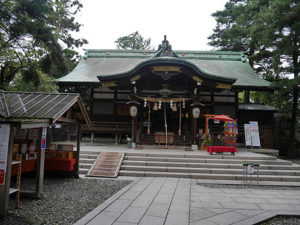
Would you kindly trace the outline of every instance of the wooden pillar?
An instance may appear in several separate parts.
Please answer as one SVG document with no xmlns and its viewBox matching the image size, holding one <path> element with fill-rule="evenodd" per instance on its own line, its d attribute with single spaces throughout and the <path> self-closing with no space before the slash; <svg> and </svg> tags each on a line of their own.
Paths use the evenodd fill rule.
<svg viewBox="0 0 300 225">
<path fill-rule="evenodd" d="M 134 117 L 134 142 L 132 143 L 136 143 L 137 129 L 137 119 L 138 118 Z"/>
<path fill-rule="evenodd" d="M 5 177 L 5 183 L 4 185 L 0 185 L 0 218 L 4 218 L 3 219 L 7 216 L 8 211 L 9 197 L 10 184 L 11 172 L 11 165 L 13 148 L 13 144 L 15 127 L 10 127 L 9 138 L 8 144 L 7 161 Z M 6 151 L 6 149 L 3 150 Z"/>
<path fill-rule="evenodd" d="M 250 91 L 249 90 L 245 90 L 244 95 L 244 103 L 249 103 L 250 101 Z"/>
<path fill-rule="evenodd" d="M 211 92 L 211 107 L 210 112 L 211 110 L 210 114 L 214 114 L 215 98 L 214 100 L 214 92 Z"/>
<path fill-rule="evenodd" d="M 181 136 L 181 130 L 182 118 L 182 114 L 181 103 L 179 103 L 179 124 L 178 135 Z"/>
<path fill-rule="evenodd" d="M 117 101 L 117 90 L 114 91 L 114 96 L 113 111 L 113 121 L 117 121 L 117 110 L 118 104 L 116 103 Z"/>
<path fill-rule="evenodd" d="M 45 155 L 45 149 L 42 148 L 40 143 L 40 151 L 38 153 L 36 173 L 36 183 L 35 194 L 37 198 L 42 198 L 43 192 L 43 185 L 44 173 Z M 42 133 L 43 128 L 40 128 L 41 132 L 41 135 L 39 136 L 42 137 Z M 40 141 L 41 143 L 41 138 Z"/>
<path fill-rule="evenodd" d="M 196 143 L 196 133 L 197 123 L 197 119 L 194 119 L 193 117 L 192 122 L 192 144 L 195 145 Z"/>
<path fill-rule="evenodd" d="M 205 138 L 208 139 L 209 135 L 208 127 L 209 117 L 210 116 L 205 116 Z"/>
<path fill-rule="evenodd" d="M 94 99 L 94 87 L 95 86 L 91 87 L 91 91 L 90 102 L 90 108 L 89 115 L 90 113 L 90 117 L 91 119 L 93 115 L 93 111 Z"/>
<path fill-rule="evenodd" d="M 117 145 L 118 144 L 119 136 L 118 132 L 116 132 L 115 135 L 115 144 Z"/>
<path fill-rule="evenodd" d="M 92 132 L 91 135 L 91 143 L 94 143 L 94 132 Z"/>
<path fill-rule="evenodd" d="M 147 134 L 150 134 L 150 126 L 151 114 L 150 116 L 151 112 L 151 108 L 150 110 L 151 107 L 149 102 L 148 104 L 148 121 Z"/>
<path fill-rule="evenodd" d="M 238 117 L 238 104 L 239 106 L 238 97 L 238 93 L 239 92 L 235 91 L 235 119 L 239 118 Z"/>
<path fill-rule="evenodd" d="M 80 153 L 80 143 L 81 137 L 80 124 L 78 120 L 76 124 L 77 136 L 77 150 L 75 154 L 76 163 L 74 169 L 74 176 L 75 178 L 79 178 L 79 169 Z"/>
</svg>

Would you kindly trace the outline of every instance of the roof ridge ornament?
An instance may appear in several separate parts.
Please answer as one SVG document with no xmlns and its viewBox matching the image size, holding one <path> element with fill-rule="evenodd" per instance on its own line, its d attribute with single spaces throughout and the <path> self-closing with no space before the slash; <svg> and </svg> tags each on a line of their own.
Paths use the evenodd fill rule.
<svg viewBox="0 0 300 225">
<path fill-rule="evenodd" d="M 166 35 L 164 35 L 164 39 L 160 45 L 158 46 L 158 50 L 156 54 L 153 57 L 153 58 L 158 57 L 174 57 L 178 58 L 177 54 L 172 50 L 172 46 L 170 45 Z"/>
</svg>

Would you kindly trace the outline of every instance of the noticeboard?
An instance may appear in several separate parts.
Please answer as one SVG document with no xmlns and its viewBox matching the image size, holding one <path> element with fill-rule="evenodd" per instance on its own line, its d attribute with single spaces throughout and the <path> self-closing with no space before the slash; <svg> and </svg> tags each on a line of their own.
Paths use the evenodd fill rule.
<svg viewBox="0 0 300 225">
<path fill-rule="evenodd" d="M 251 146 L 251 128 L 249 124 L 244 124 L 245 141 L 245 145 L 247 146 Z"/>
<path fill-rule="evenodd" d="M 256 121 L 250 121 L 249 123 L 251 130 L 251 142 L 253 147 L 260 147 L 260 140 L 259 131 L 258 122 Z"/>
</svg>

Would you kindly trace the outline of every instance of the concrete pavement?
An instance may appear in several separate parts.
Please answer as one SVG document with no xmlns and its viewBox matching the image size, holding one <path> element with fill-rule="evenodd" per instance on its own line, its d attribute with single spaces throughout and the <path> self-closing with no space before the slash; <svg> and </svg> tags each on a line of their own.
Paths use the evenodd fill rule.
<svg viewBox="0 0 300 225">
<path fill-rule="evenodd" d="M 212 225 L 242 224 L 240 225 L 254 224 L 279 214 L 284 215 L 300 215 L 300 190 L 284 190 L 260 189 L 259 187 L 238 189 L 230 188 L 211 188 L 197 185 L 197 180 L 193 179 L 173 178 L 136 178 L 132 183 L 118 192 L 84 217 L 74 224 L 81 225 L 85 224 L 92 225 L 150 225 L 198 225 L 203 224 L 207 225 L 214 224 Z"/>
</svg>

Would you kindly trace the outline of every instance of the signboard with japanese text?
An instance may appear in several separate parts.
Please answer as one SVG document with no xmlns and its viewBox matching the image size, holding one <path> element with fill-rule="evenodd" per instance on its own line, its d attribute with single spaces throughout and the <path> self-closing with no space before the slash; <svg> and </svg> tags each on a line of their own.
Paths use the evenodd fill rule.
<svg viewBox="0 0 300 225">
<path fill-rule="evenodd" d="M 251 146 L 251 128 L 249 124 L 244 124 L 245 141 L 245 145 L 247 146 Z"/>
<path fill-rule="evenodd" d="M 0 124 L 0 185 L 4 185 L 5 183 L 5 177 L 7 165 L 7 160 L 9 143 L 10 127 L 10 125 L 8 124 Z"/>
<path fill-rule="evenodd" d="M 256 121 L 250 121 L 249 123 L 251 130 L 251 146 L 256 147 L 260 147 L 260 138 L 259 133 L 258 122 Z"/>
</svg>

